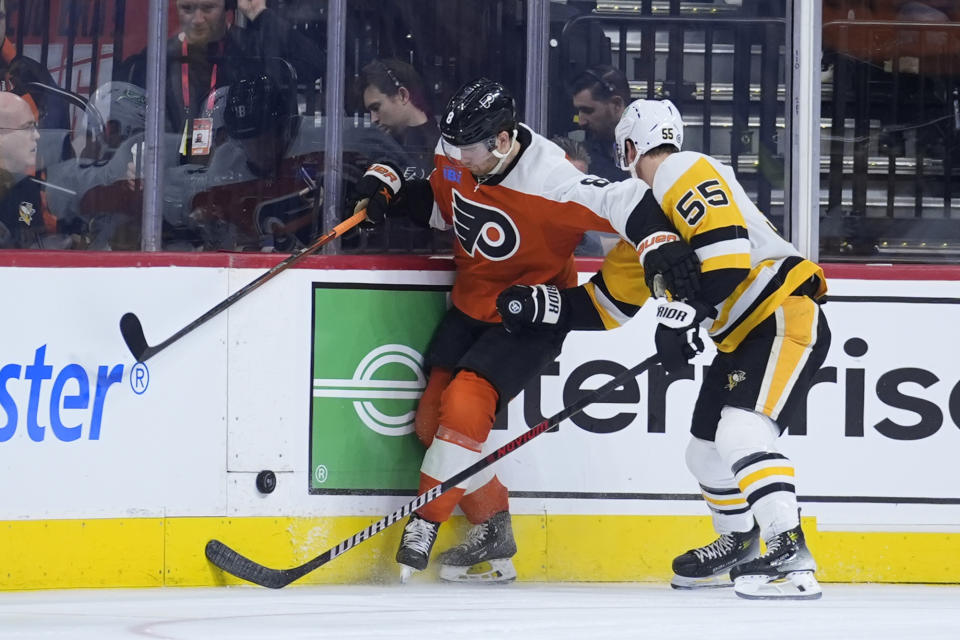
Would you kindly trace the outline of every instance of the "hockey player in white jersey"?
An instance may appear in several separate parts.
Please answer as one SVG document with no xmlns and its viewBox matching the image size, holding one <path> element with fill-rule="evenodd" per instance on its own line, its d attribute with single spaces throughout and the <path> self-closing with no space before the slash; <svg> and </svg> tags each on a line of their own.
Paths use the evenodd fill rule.
<svg viewBox="0 0 960 640">
<path fill-rule="evenodd" d="M 683 122 L 670 101 L 637 100 L 628 106 L 616 130 L 620 167 L 651 186 L 654 197 L 683 240 L 694 249 L 700 261 L 699 292 L 680 303 L 676 298 L 659 302 L 656 342 L 662 365 L 670 372 L 689 365 L 687 360 L 703 349 L 697 333 L 702 325 L 713 340 L 718 352 L 705 376 L 693 415 L 685 463 L 698 481 L 719 537 L 709 544 L 678 556 L 673 563 L 675 589 L 734 585 L 737 594 L 746 598 L 819 598 L 822 592 L 815 578 L 816 564 L 806 545 L 797 507 L 794 464 L 776 448 L 776 439 L 799 404 L 804 402 L 814 374 L 823 363 L 830 341 L 829 327 L 818 303 L 827 291 L 822 268 L 804 258 L 781 236 L 745 193 L 731 168 L 704 154 L 681 151 Z M 616 249 L 609 254 L 602 270 L 583 286 L 561 292 L 561 307 L 583 318 L 583 302 L 588 299 L 595 309 L 597 329 L 610 329 L 627 321 L 650 295 L 656 281 L 650 261 L 643 261 L 648 273 L 634 260 L 624 260 Z M 497 306 L 506 317 L 511 308 L 525 310 L 527 299 L 538 295 L 535 288 L 511 287 L 502 294 Z M 612 214 L 612 224 L 624 237 L 630 237 L 632 211 Z M 543 324 L 537 318 L 521 313 L 506 326 Z M 644 244 L 662 244 L 662 235 L 636 242 L 642 250 Z M 664 271 L 666 289 L 675 291 L 669 271 Z M 766 541 L 766 553 L 760 556 L 759 537 Z M 686 312 L 688 320 L 677 324 L 674 318 Z"/>
</svg>

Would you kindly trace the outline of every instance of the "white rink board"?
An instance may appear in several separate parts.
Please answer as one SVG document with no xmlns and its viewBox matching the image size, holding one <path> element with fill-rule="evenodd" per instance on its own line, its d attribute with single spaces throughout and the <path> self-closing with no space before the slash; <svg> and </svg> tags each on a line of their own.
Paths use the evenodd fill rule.
<svg viewBox="0 0 960 640">
<path fill-rule="evenodd" d="M 146 393 L 137 394 L 130 384 L 134 362 L 119 333 L 118 322 L 124 311 L 136 311 L 144 320 L 148 337 L 169 336 L 184 319 L 201 315 L 211 301 L 226 296 L 225 269 L 161 268 L 157 269 L 62 269 L 2 268 L 10 309 L 0 320 L 5 340 L 0 367 L 4 394 L 0 399 L 0 427 L 9 431 L 13 406 L 17 419 L 14 433 L 4 435 L 0 450 L 3 485 L 8 488 L 0 510 L 0 519 L 32 519 L 206 515 L 226 508 L 226 476 L 222 461 L 226 438 L 225 403 L 227 372 L 226 343 L 216 325 L 200 328 L 183 350 L 165 351 L 149 362 L 151 376 Z M 72 440 L 59 439 L 51 426 L 51 398 L 57 377 L 70 365 L 80 365 L 88 380 L 87 400 L 76 376 L 63 381 L 59 417 Z M 90 439 L 99 367 L 121 371 L 121 380 L 105 388 L 98 438 Z M 45 346 L 43 362 L 37 365 L 37 350 Z"/>
<path fill-rule="evenodd" d="M 124 311 L 136 311 L 152 344 L 164 339 L 262 272 L 253 269 L 151 267 L 74 269 L 3 268 L 14 310 L 0 318 L 7 341 L 0 368 L 8 367 L 0 403 L 0 430 L 15 405 L 18 419 L 14 436 L 0 443 L 3 482 L 16 487 L 0 505 L 0 520 L 200 515 L 339 515 L 384 513 L 404 500 L 397 497 L 320 496 L 307 493 L 311 292 L 312 282 L 450 284 L 450 272 L 290 270 L 148 362 L 151 384 L 141 396 L 129 384 L 133 361 L 120 338 L 117 322 Z M 796 461 L 804 514 L 818 516 L 818 526 L 960 531 L 960 474 L 954 462 L 960 446 L 960 366 L 951 338 L 960 322 L 960 304 L 834 301 L 825 307 L 835 337 L 825 367 L 836 367 L 836 382 L 822 382 L 811 390 L 806 435 L 781 438 L 782 449 Z M 680 381 L 668 388 L 665 433 L 648 432 L 648 376 L 638 378 L 639 403 L 607 403 L 589 408 L 586 414 L 601 421 L 625 413 L 630 425 L 611 433 L 592 433 L 568 422 L 500 462 L 498 471 L 511 490 L 525 496 L 512 500 L 517 513 L 703 514 L 703 504 L 687 499 L 698 491 L 682 460 L 697 382 Z M 651 324 L 642 316 L 616 332 L 573 335 L 559 361 L 559 372 L 541 377 L 540 414 L 549 415 L 563 407 L 562 391 L 573 373 L 592 361 L 607 360 L 630 366 L 652 353 Z M 956 282 L 830 280 L 831 295 L 960 298 Z M 80 365 L 90 383 L 85 403 L 76 376 L 62 384 L 59 413 L 65 426 L 82 425 L 78 440 L 62 441 L 51 428 L 50 399 L 55 379 L 70 364 Z M 845 435 L 844 419 L 850 387 L 861 369 L 864 382 L 863 436 Z M 98 440 L 89 439 L 98 369 L 122 367 L 122 380 L 106 388 Z M 525 397 L 511 403 L 509 430 L 495 432 L 491 442 L 504 442 L 522 432 Z M 278 470 L 279 490 L 266 497 L 256 492 L 252 477 L 262 468 Z M 917 434 L 929 425 L 929 435 L 915 440 L 893 439 L 874 426 L 892 420 L 894 433 Z M 869 346 L 864 356 L 847 355 L 843 344 L 858 337 Z M 46 427 L 43 441 L 31 440 L 29 420 Z M 38 349 L 44 345 L 49 374 L 34 366 Z M 897 388 L 889 371 L 911 369 Z M 878 398 L 877 383 L 883 380 L 887 403 Z M 31 375 L 38 390 L 32 399 Z"/>
</svg>

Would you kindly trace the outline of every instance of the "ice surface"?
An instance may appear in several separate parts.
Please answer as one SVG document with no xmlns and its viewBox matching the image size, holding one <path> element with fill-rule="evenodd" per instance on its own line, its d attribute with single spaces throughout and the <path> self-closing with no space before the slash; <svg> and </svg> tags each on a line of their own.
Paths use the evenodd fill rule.
<svg viewBox="0 0 960 640">
<path fill-rule="evenodd" d="M 292 586 L 277 592 L 255 587 L 0 592 L 0 639 L 23 638 L 50 640 L 107 640 L 115 638 L 158 638 L 176 640 L 217 640 L 335 638 L 397 638 L 458 640 L 462 638 L 579 640 L 643 638 L 715 640 L 743 640 L 751 637 L 769 640 L 808 639 L 960 639 L 960 586 L 824 584 L 824 598 L 815 602 L 755 602 L 738 599 L 730 589 L 695 592 L 674 591 L 664 584 L 568 584 L 456 585 L 419 583 L 415 581 L 405 586 Z"/>
</svg>

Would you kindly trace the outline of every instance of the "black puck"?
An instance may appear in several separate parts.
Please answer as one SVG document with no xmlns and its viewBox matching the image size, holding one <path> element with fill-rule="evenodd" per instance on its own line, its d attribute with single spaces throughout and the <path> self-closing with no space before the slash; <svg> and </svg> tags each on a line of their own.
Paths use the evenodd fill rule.
<svg viewBox="0 0 960 640">
<path fill-rule="evenodd" d="M 255 485 L 258 491 L 264 494 L 272 493 L 276 487 L 276 477 L 273 471 L 267 470 L 263 470 L 257 474 Z"/>
</svg>

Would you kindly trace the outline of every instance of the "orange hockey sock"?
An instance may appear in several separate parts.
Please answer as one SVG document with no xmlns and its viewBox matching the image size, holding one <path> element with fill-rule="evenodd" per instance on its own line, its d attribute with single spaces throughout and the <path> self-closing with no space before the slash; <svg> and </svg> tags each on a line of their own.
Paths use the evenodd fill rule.
<svg viewBox="0 0 960 640">
<path fill-rule="evenodd" d="M 442 394 L 452 379 L 452 371 L 446 368 L 434 367 L 430 373 L 427 385 L 418 403 L 415 420 L 415 431 L 419 439 L 426 447 L 430 447 L 439 425 L 439 418 Z"/>
<path fill-rule="evenodd" d="M 491 480 L 475 491 L 464 495 L 459 504 L 469 521 L 473 524 L 479 524 L 487 521 L 496 513 L 509 510 L 508 491 L 495 475 Z"/>
<path fill-rule="evenodd" d="M 435 500 L 429 503 L 417 511 L 420 516 L 428 520 L 435 522 L 443 522 L 448 520 L 455 507 L 461 499 L 464 493 L 464 489 L 460 488 L 453 488 Z M 433 478 L 421 472 L 420 477 L 419 494 L 422 494 L 431 488 L 441 483 L 441 481 Z"/>
<path fill-rule="evenodd" d="M 464 370 L 457 373 L 442 393 L 439 414 L 439 426 L 425 456 L 421 469 L 420 493 L 425 491 L 466 468 L 477 459 L 482 445 L 492 428 L 498 394 L 487 380 L 471 371 Z M 447 520 L 466 489 L 457 487 L 418 511 L 422 517 L 438 522 Z"/>
</svg>

